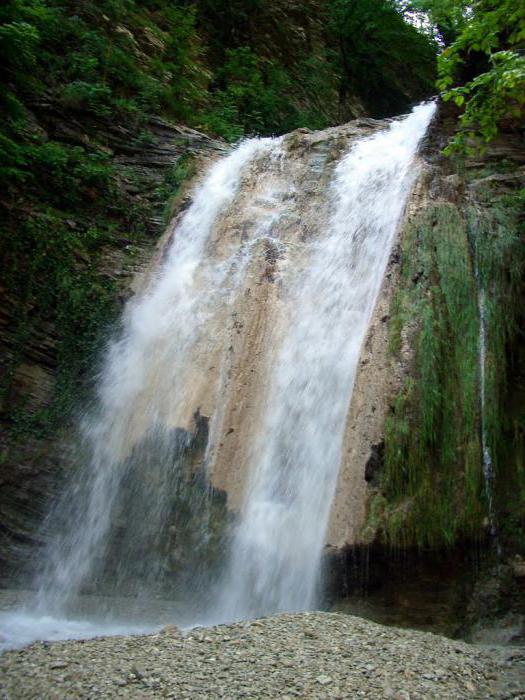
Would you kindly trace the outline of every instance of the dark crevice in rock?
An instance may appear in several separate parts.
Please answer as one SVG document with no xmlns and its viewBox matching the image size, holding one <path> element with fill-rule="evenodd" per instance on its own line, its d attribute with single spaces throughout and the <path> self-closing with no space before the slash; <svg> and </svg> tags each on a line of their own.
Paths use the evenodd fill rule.
<svg viewBox="0 0 525 700">
<path fill-rule="evenodd" d="M 378 486 L 379 484 L 381 472 L 384 466 L 384 453 L 385 445 L 384 440 L 379 443 L 371 445 L 370 456 L 365 466 L 365 479 L 369 484 L 371 486 Z"/>
</svg>

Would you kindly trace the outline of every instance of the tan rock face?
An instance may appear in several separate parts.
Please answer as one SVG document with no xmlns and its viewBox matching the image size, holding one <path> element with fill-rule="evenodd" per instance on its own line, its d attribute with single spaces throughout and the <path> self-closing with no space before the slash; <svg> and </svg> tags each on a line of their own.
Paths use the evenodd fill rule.
<svg viewBox="0 0 525 700">
<path fill-rule="evenodd" d="M 390 403 L 400 388 L 404 377 L 409 373 L 413 350 L 404 338 L 402 360 L 396 360 L 389 351 L 390 308 L 399 278 L 399 244 L 406 226 L 428 197 L 427 193 L 429 172 L 420 161 L 421 173 L 417 181 L 398 229 L 397 240 L 394 244 L 374 313 L 362 349 L 348 416 L 341 467 L 327 535 L 327 546 L 335 549 L 364 542 L 362 530 L 365 521 L 369 490 L 367 482 L 373 480 L 374 460 L 381 460 L 384 441 L 385 422 Z"/>
<path fill-rule="evenodd" d="M 279 240 L 287 246 L 281 249 L 269 239 L 256 242 L 257 254 L 253 256 L 243 289 L 223 319 L 223 347 L 229 346 L 226 364 L 220 368 L 210 362 L 207 379 L 218 388 L 215 395 L 201 400 L 201 409 L 207 416 L 218 410 L 222 415 L 210 437 L 208 474 L 214 486 L 228 493 L 228 507 L 236 511 L 242 507 L 244 490 L 258 443 L 255 438 L 261 423 L 276 345 L 286 323 L 280 281 L 287 268 L 299 268 L 305 262 L 301 254 L 301 242 L 325 225 L 327 212 L 322 202 L 334 163 L 356 135 L 355 126 L 316 134 L 292 133 L 287 140 L 287 147 L 300 155 L 294 175 L 295 190 L 277 225 Z M 369 492 L 365 471 L 377 452 L 382 450 L 385 420 L 389 407 L 410 368 L 412 350 L 405 338 L 402 360 L 394 359 L 388 349 L 390 307 L 399 275 L 399 249 L 395 244 L 367 336 L 364 343 L 348 416 L 340 473 L 326 541 L 327 546 L 335 549 L 361 542 Z M 224 227 L 217 231 L 216 237 L 222 244 L 239 236 L 254 240 L 253 222 L 249 218 L 250 209 L 237 205 L 236 210 L 224 217 Z M 399 228 L 398 240 L 413 215 L 428 197 L 428 170 L 420 162 L 421 172 Z M 317 158 L 319 163 L 318 179 L 312 180 L 311 162 Z M 264 189 L 262 173 L 257 180 L 257 187 Z M 221 354 L 217 344 L 217 357 Z"/>
<path fill-rule="evenodd" d="M 195 275 L 203 297 L 214 294 L 210 269 L 221 276 L 221 295 L 211 296 L 204 328 L 191 347 L 191 360 L 182 367 L 174 401 L 172 389 L 167 386 L 170 358 L 173 354 L 172 340 L 160 337 L 147 368 L 148 376 L 134 402 L 123 445 L 123 458 L 147 435 L 148 411 L 153 402 L 167 427 L 195 431 L 194 415 L 210 417 L 210 432 L 203 465 L 211 486 L 226 493 L 228 510 L 238 512 L 243 508 L 246 486 L 265 435 L 260 434 L 269 399 L 270 382 L 280 344 L 294 311 L 286 297 L 290 279 L 308 264 L 305 244 L 320 237 L 329 219 L 329 189 L 336 163 L 355 140 L 386 126 L 384 122 L 363 119 L 344 126 L 313 133 L 300 129 L 284 138 L 281 150 L 271 157 L 257 158 L 247 166 L 234 201 L 219 217 L 207 242 L 202 265 Z M 381 458 L 385 419 L 391 402 L 409 369 L 411 353 L 408 343 L 402 361 L 394 360 L 388 349 L 390 307 L 399 275 L 399 253 L 395 244 L 362 351 L 348 416 L 339 478 L 333 504 L 326 545 L 336 549 L 361 542 L 369 491 L 366 478 L 370 479 L 374 461 Z M 177 218 L 163 237 L 150 267 L 136 284 L 138 292 L 147 290 L 179 229 Z M 427 195 L 427 176 L 423 168 L 399 228 L 399 234 Z"/>
<path fill-rule="evenodd" d="M 223 213 L 207 247 L 214 260 L 231 264 L 232 255 L 238 258 L 231 271 L 232 299 L 214 314 L 214 329 L 194 348 L 191 369 L 184 384 L 192 389 L 186 400 L 187 414 L 178 418 L 179 424 L 190 429 L 192 416 L 197 409 L 204 415 L 213 416 L 206 460 L 207 473 L 213 486 L 228 493 L 228 508 L 237 511 L 241 509 L 247 480 L 264 436 L 260 435 L 273 364 L 292 309 L 286 304 L 286 281 L 306 264 L 305 242 L 323 230 L 328 219 L 328 189 L 335 164 L 354 139 L 371 133 L 385 124 L 369 120 L 321 132 L 296 131 L 286 137 L 283 144 L 283 157 L 286 152 L 286 172 L 279 156 L 270 161 L 254 162 L 249 168 L 232 207 Z M 346 489 L 355 487 L 353 480 Z"/>
</svg>

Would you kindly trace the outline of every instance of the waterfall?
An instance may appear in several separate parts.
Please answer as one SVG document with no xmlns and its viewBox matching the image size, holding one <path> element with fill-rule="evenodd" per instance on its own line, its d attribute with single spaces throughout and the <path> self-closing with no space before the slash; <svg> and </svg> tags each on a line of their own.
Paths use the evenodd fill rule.
<svg viewBox="0 0 525 700">
<path fill-rule="evenodd" d="M 502 556 L 501 545 L 498 536 L 494 503 L 494 470 L 491 451 L 488 442 L 486 420 L 486 363 L 487 341 L 486 297 L 479 271 L 476 266 L 476 277 L 478 288 L 479 332 L 479 370 L 480 392 L 481 434 L 482 461 L 487 505 L 490 535 L 493 539 L 498 557 Z"/>
<path fill-rule="evenodd" d="M 127 305 L 118 335 L 109 343 L 98 381 L 96 409 L 81 419 L 77 468 L 45 527 L 56 534 L 37 565 L 37 597 L 30 608 L 0 618 L 20 631 L 19 640 L 91 636 L 149 628 L 134 601 L 160 601 L 194 594 L 193 604 L 163 607 L 160 618 L 181 624 L 242 618 L 315 607 L 319 588 L 321 556 L 341 459 L 347 417 L 360 351 L 386 268 L 396 230 L 417 172 L 415 153 L 436 107 L 423 103 L 408 116 L 388 124 L 369 121 L 311 133 L 244 141 L 226 157 L 214 163 L 194 192 L 191 206 L 172 224 L 162 260 L 141 293 Z M 93 597 L 98 619 L 79 613 L 78 599 Z"/>
<path fill-rule="evenodd" d="M 214 165 L 197 191 L 192 205 L 171 233 L 172 242 L 157 277 L 141 297 L 128 308 L 122 333 L 109 347 L 98 387 L 99 407 L 97 413 L 86 417 L 81 426 L 84 450 L 90 455 L 85 467 L 66 494 L 53 516 L 61 518 L 67 529 L 46 551 L 44 570 L 39 582 L 40 607 L 62 609 L 69 598 L 76 595 L 103 555 L 123 485 L 136 465 L 147 478 L 133 485 L 136 492 L 131 500 L 138 519 L 129 523 L 133 531 L 120 543 L 113 575 L 125 579 L 133 557 L 145 557 L 148 576 L 159 578 L 162 562 L 159 557 L 148 558 L 148 549 L 165 524 L 165 515 L 177 484 L 179 462 L 192 441 L 191 422 L 197 407 L 191 405 L 191 393 L 196 389 L 189 377 L 194 362 L 193 351 L 204 328 L 213 321 L 217 308 L 228 304 L 233 282 L 229 264 L 209 257 L 206 248 L 214 222 L 232 201 L 239 187 L 245 167 L 251 161 L 278 147 L 279 139 L 254 139 L 243 144 L 230 155 Z M 72 527 L 78 521 L 82 527 Z"/>
<path fill-rule="evenodd" d="M 233 540 L 231 559 L 217 611 L 220 619 L 254 617 L 278 611 L 301 611 L 315 606 L 320 570 L 320 559 L 341 459 L 346 419 L 361 348 L 388 261 L 397 226 L 415 176 L 413 159 L 419 142 L 427 128 L 434 105 L 419 105 L 407 119 L 392 123 L 389 129 L 356 143 L 338 164 L 329 194 L 331 214 L 323 235 L 309 243 L 308 264 L 291 280 L 287 291 L 288 327 L 277 358 L 261 433 L 254 451 L 254 464 L 242 516 Z"/>
<path fill-rule="evenodd" d="M 479 245 L 480 247 L 479 237 L 481 233 L 475 225 L 470 242 L 475 281 L 477 290 L 478 324 L 478 366 L 479 388 L 480 433 L 481 455 L 484 484 L 487 502 L 488 530 L 499 559 L 502 555 L 501 545 L 498 534 L 496 510 L 494 504 L 494 485 L 495 475 L 491 448 L 489 442 L 489 431 L 487 423 L 486 407 L 487 401 L 486 377 L 487 359 L 488 335 L 489 323 L 487 319 L 487 298 L 485 282 L 485 276 L 483 272 L 483 261 L 480 255 Z M 476 213 L 476 220 L 480 220 L 481 214 L 473 205 Z"/>
</svg>

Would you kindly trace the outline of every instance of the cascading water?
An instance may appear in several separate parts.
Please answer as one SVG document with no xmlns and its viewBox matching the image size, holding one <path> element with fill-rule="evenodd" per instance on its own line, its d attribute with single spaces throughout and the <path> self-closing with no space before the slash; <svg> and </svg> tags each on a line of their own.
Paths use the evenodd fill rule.
<svg viewBox="0 0 525 700">
<path fill-rule="evenodd" d="M 291 278 L 285 293 L 288 310 L 288 328 L 277 358 L 262 429 L 253 454 L 254 465 L 242 517 L 233 540 L 231 562 L 216 609 L 220 618 L 229 619 L 259 616 L 278 611 L 298 611 L 314 607 L 319 579 L 321 553 L 340 464 L 345 423 L 361 348 L 387 264 L 397 225 L 415 176 L 413 160 L 420 140 L 426 131 L 434 105 L 418 106 L 409 118 L 392 124 L 390 129 L 358 142 L 338 164 L 330 191 L 332 212 L 324 233 L 310 242 L 306 266 Z"/>
<path fill-rule="evenodd" d="M 487 370 L 487 353 L 489 338 L 489 322 L 490 316 L 487 307 L 486 281 L 484 280 L 482 250 L 480 250 L 481 233 L 476 224 L 472 229 L 472 236 L 470 242 L 476 284 L 479 327 L 478 336 L 478 362 L 481 453 L 484 483 L 487 502 L 487 508 L 489 532 L 499 558 L 502 554 L 501 545 L 498 535 L 497 520 L 494 502 L 494 488 L 495 474 L 490 444 L 486 410 L 487 400 L 486 376 Z M 474 221 L 481 221 L 482 213 L 474 206 L 475 216 Z"/>
<path fill-rule="evenodd" d="M 90 619 L 95 608 L 95 621 L 86 618 L 77 598 L 80 592 L 100 592 L 98 582 L 103 581 L 102 592 L 155 597 L 168 560 L 158 541 L 174 526 L 167 522 L 174 505 L 181 505 L 179 494 L 187 455 L 199 437 L 198 407 L 192 409 L 192 394 L 206 378 L 193 352 L 204 331 L 212 327 L 217 310 L 228 306 L 234 290 L 240 254 L 233 250 L 229 259 L 218 259 L 207 249 L 214 224 L 232 203 L 248 164 L 279 149 L 279 139 L 254 139 L 243 143 L 227 157 L 215 163 L 201 185 L 196 189 L 192 205 L 170 231 L 170 243 L 160 269 L 143 294 L 127 307 L 120 335 L 109 346 L 98 384 L 98 409 L 80 421 L 79 465 L 71 482 L 45 524 L 55 535 L 37 565 L 35 599 L 21 610 L 2 614 L 0 620 L 8 646 L 27 643 L 35 639 L 54 639 L 134 632 L 150 628 L 143 621 L 129 623 L 143 610 L 129 602 L 115 606 L 111 598 L 98 597 L 87 605 Z M 182 505 L 198 508 L 206 494 L 201 491 L 195 499 L 187 499 Z M 173 536 L 160 544 L 174 549 Z M 119 526 L 119 519 L 124 517 L 125 527 Z M 220 347 L 220 336 L 213 339 Z"/>
<path fill-rule="evenodd" d="M 163 528 L 179 480 L 180 462 L 196 436 L 191 427 L 196 408 L 192 403 L 192 393 L 204 378 L 194 375 L 191 382 L 188 376 L 194 365 L 193 351 L 203 330 L 213 323 L 217 308 L 228 304 L 234 282 L 230 263 L 210 258 L 205 249 L 215 221 L 233 200 L 240 183 L 244 167 L 252 160 L 278 147 L 279 140 L 255 140 L 242 145 L 229 156 L 215 164 L 197 191 L 192 205 L 172 234 L 172 242 L 158 277 L 127 312 L 121 337 L 110 346 L 99 384 L 99 409 L 97 415 L 85 418 L 82 427 L 83 443 L 88 454 L 87 467 L 66 494 L 53 516 L 61 519 L 65 526 L 65 533 L 50 545 L 39 584 L 39 604 L 42 609 L 64 609 L 69 597 L 75 596 L 103 558 L 110 541 L 108 534 L 124 491 L 129 494 L 123 508 L 132 508 L 138 519 L 131 521 L 113 556 L 112 574 L 122 586 L 130 580 L 129 572 L 138 558 L 142 576 L 137 577 L 141 585 L 145 577 L 155 584 L 162 575 L 163 557 L 150 555 Z M 125 489 L 125 479 L 131 482 L 130 488 Z M 78 522 L 82 527 L 67 527 Z"/>
<path fill-rule="evenodd" d="M 491 534 L 495 536 L 495 529 L 493 515 L 494 509 L 492 499 L 494 473 L 493 472 L 492 459 L 487 439 L 485 422 L 486 386 L 485 372 L 486 364 L 487 329 L 485 303 L 485 293 L 480 284 L 478 292 L 479 324 L 479 358 L 480 380 L 481 427 L 481 435 L 483 467 L 485 481 L 487 494 L 489 515 L 491 522 Z"/>
<path fill-rule="evenodd" d="M 413 157 L 435 109 L 429 103 L 387 126 L 371 122 L 301 136 L 247 141 L 214 165 L 195 191 L 192 205 L 172 227 L 168 248 L 157 275 L 127 308 L 119 337 L 110 344 L 99 380 L 97 411 L 83 420 L 77 474 L 46 525 L 60 532 L 47 550 L 38 578 L 39 590 L 35 604 L 24 612 L 11 613 L 1 621 L 22 631 L 15 642 L 148 629 L 135 618 L 131 601 L 178 597 L 183 589 L 207 589 L 213 603 L 199 613 L 164 608 L 163 615 L 178 623 L 251 617 L 281 610 L 301 610 L 315 606 L 323 544 L 340 463 L 346 421 L 360 350 L 381 284 L 397 226 L 417 170 Z M 128 624 L 99 624 L 71 620 L 79 593 L 104 594 L 115 611 L 114 595 L 127 596 Z M 241 510 L 225 557 L 221 548 L 231 515 L 237 509 Z M 222 556 L 223 574 L 211 581 Z M 336 166 L 334 152 L 348 151 Z M 220 494 L 221 490 L 228 492 L 228 509 Z"/>
<path fill-rule="evenodd" d="M 498 557 L 502 555 L 501 545 L 498 535 L 494 502 L 494 468 L 487 434 L 486 407 L 486 363 L 488 332 L 487 326 L 486 295 L 479 272 L 476 268 L 476 277 L 478 288 L 479 332 L 479 371 L 480 393 L 481 433 L 482 462 L 487 504 L 490 536 L 492 537 Z"/>
</svg>

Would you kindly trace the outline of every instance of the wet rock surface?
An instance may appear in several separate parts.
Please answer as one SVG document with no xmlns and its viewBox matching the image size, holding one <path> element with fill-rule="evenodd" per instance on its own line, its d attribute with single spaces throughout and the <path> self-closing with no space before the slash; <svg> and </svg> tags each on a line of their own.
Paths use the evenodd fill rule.
<svg viewBox="0 0 525 700">
<path fill-rule="evenodd" d="M 525 648 L 477 647 L 428 633 L 384 627 L 356 617 L 333 613 L 284 614 L 260 620 L 208 628 L 197 628 L 184 635 L 170 624 L 154 635 L 131 637 L 114 637 L 54 643 L 36 643 L 25 649 L 6 653 L 0 660 L 0 692 L 3 698 L 91 698 L 97 697 L 166 698 L 389 698 L 397 700 L 511 698 L 525 698 Z"/>
</svg>

